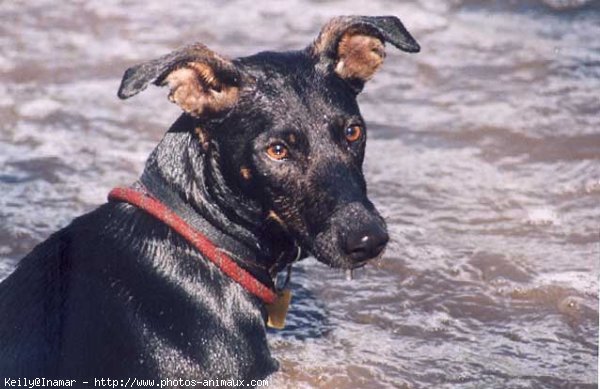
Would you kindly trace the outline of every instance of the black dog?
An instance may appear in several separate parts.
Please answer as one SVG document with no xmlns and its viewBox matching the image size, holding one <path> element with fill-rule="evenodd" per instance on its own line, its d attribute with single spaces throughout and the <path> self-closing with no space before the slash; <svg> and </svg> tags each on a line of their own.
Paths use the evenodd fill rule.
<svg viewBox="0 0 600 389">
<path fill-rule="evenodd" d="M 310 254 L 332 267 L 352 269 L 381 254 L 388 240 L 385 223 L 368 198 L 362 168 L 367 132 L 355 98 L 384 60 L 384 41 L 410 53 L 420 48 L 396 17 L 337 17 L 325 25 L 317 39 L 303 51 L 267 52 L 233 60 L 225 59 L 198 43 L 126 70 L 118 95 L 123 99 L 137 94 L 151 83 L 170 86 L 169 98 L 184 110 L 149 158 L 141 179 L 132 189 L 113 192 L 111 201 L 80 217 L 36 247 L 0 286 L 0 378 L 38 377 L 89 380 L 96 378 L 261 379 L 278 369 L 265 341 L 266 303 L 273 303 L 273 277 L 298 257 Z"/>
</svg>

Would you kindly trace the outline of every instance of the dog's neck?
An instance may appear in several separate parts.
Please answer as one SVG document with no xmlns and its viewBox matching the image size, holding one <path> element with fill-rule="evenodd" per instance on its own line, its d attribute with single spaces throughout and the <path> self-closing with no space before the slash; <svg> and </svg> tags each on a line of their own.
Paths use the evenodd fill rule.
<svg viewBox="0 0 600 389">
<path fill-rule="evenodd" d="M 229 252 L 238 263 L 263 283 L 272 286 L 272 276 L 296 257 L 296 249 L 293 243 L 279 234 L 273 235 L 266 227 L 264 214 L 257 203 L 232 191 L 227 184 L 221 172 L 217 144 L 205 149 L 199 140 L 196 129 L 199 124 L 192 118 L 183 114 L 173 125 L 147 160 L 141 182 L 150 193 L 171 208 L 195 228 L 201 231 L 219 247 Z"/>
</svg>

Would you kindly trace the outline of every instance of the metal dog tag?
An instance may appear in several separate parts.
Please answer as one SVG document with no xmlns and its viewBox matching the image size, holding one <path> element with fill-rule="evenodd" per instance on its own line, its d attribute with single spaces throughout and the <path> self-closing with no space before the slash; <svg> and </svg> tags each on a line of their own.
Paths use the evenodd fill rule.
<svg viewBox="0 0 600 389">
<path fill-rule="evenodd" d="M 277 296 L 278 294 L 277 300 L 273 303 L 266 306 L 268 315 L 267 327 L 280 330 L 285 327 L 285 321 L 291 300 L 292 295 L 290 289 L 285 289 L 277 292 Z"/>
</svg>

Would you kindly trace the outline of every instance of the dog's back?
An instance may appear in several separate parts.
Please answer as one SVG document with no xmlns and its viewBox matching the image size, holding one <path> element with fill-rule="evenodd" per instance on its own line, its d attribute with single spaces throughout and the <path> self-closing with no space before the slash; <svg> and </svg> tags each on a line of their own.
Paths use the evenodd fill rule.
<svg viewBox="0 0 600 389">
<path fill-rule="evenodd" d="M 128 205 L 109 203 L 79 218 L 38 246 L 20 262 L 19 266 L 0 286 L 0 351 L 0 378 L 32 377 L 86 379 L 97 377 L 124 378 L 174 378 L 182 377 L 235 379 L 241 377 L 262 378 L 276 370 L 276 362 L 271 359 L 264 336 L 264 322 L 258 302 L 248 296 L 238 284 L 225 277 L 184 240 L 147 214 Z M 169 258 L 178 258 L 177 264 Z"/>
<path fill-rule="evenodd" d="M 4 314 L 0 323 L 0 377 L 53 377 L 66 376 L 76 378 L 83 373 L 94 372 L 94 366 L 103 366 L 103 370 L 118 372 L 117 365 L 111 367 L 110 361 L 117 361 L 116 355 L 125 357 L 137 347 L 135 334 L 129 332 L 133 326 L 126 324 L 127 316 L 123 305 L 114 300 L 118 295 L 117 289 L 111 286 L 110 282 L 118 282 L 118 274 L 111 275 L 115 258 L 125 262 L 131 259 L 116 251 L 120 240 L 118 235 L 110 233 L 110 229 L 106 222 L 108 214 L 115 214 L 115 210 L 109 211 L 110 205 L 106 205 L 81 217 L 40 244 L 20 262 L 17 268 L 0 286 L 0 311 Z"/>
<path fill-rule="evenodd" d="M 60 231 L 38 246 L 20 262 L 18 267 L 9 277 L 0 284 L 0 310 L 2 314 L 0 325 L 0 379 L 9 373 L 15 377 L 24 376 L 45 376 L 52 368 L 49 364 L 58 352 L 58 339 L 55 335 L 60 331 L 60 319 L 61 291 L 66 289 L 65 279 L 56 276 L 60 271 L 64 256 L 66 232 Z"/>
</svg>

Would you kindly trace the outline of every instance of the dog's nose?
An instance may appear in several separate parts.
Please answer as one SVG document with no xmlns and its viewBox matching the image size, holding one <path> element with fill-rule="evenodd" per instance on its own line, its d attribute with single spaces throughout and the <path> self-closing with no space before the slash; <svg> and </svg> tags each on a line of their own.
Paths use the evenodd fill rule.
<svg viewBox="0 0 600 389">
<path fill-rule="evenodd" d="M 349 233 L 346 239 L 344 248 L 347 254 L 356 262 L 361 262 L 375 257 L 382 252 L 389 239 L 387 232 L 380 225 L 372 223 L 357 229 Z"/>
</svg>

